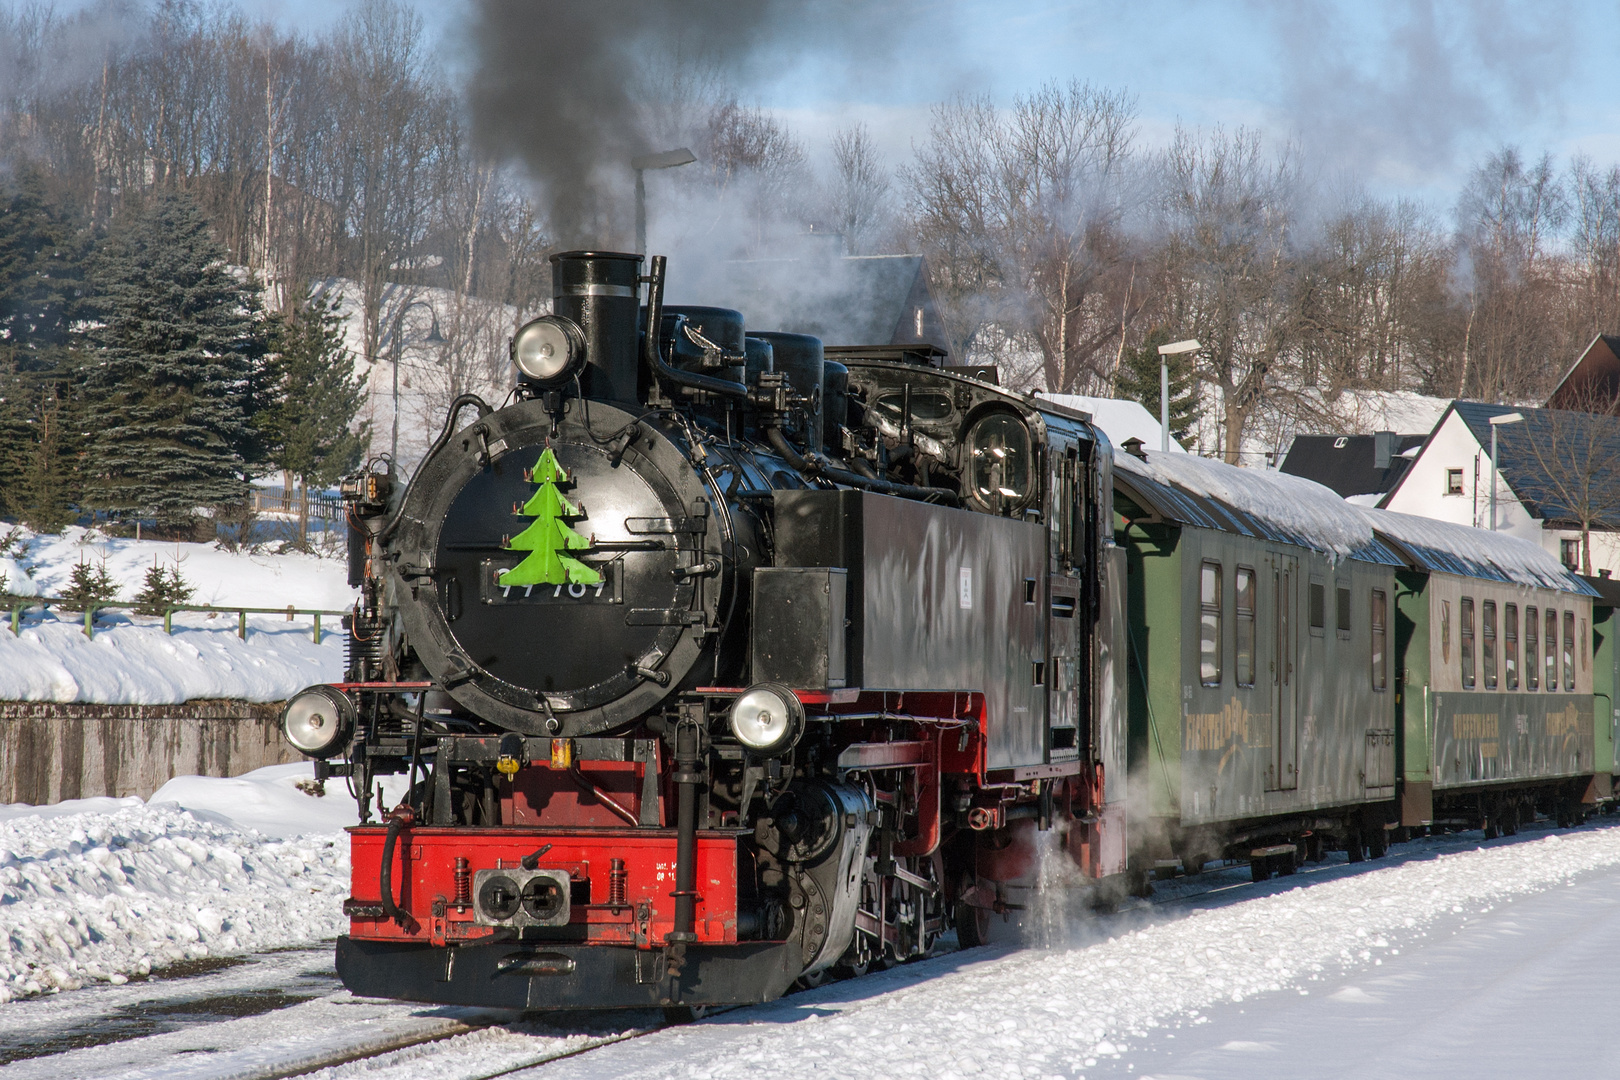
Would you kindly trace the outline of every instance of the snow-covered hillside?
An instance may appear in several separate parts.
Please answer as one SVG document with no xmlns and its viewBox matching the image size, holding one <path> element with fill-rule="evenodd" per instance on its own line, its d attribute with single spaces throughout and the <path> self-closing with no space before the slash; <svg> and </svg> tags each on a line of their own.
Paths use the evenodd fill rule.
<svg viewBox="0 0 1620 1080">
<path fill-rule="evenodd" d="M 233 614 L 179 613 L 173 617 L 173 634 L 165 633 L 161 619 L 114 610 L 98 614 L 94 639 L 84 636 L 82 615 L 35 608 L 24 611 L 16 636 L 0 627 L 0 700 L 168 705 L 207 697 L 276 702 L 312 683 L 337 680 L 343 671 L 344 636 L 334 616 L 324 619 L 322 642 L 314 643 L 310 616 L 249 615 L 247 636 L 241 637 Z M 73 567 L 81 561 L 101 564 L 119 587 L 118 601 L 132 601 L 151 565 L 176 566 L 195 591 L 191 602 L 203 605 L 344 610 L 354 602 L 342 560 L 293 553 L 280 555 L 226 552 L 212 545 L 108 538 L 92 530 L 72 528 L 60 535 L 17 534 L 0 564 L 8 592 L 15 596 L 60 596 L 67 588 Z"/>
</svg>

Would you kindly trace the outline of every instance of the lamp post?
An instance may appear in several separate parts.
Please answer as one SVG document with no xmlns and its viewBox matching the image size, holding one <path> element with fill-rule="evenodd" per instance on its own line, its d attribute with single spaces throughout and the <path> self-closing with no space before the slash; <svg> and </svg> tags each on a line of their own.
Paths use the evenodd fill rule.
<svg viewBox="0 0 1620 1080">
<path fill-rule="evenodd" d="M 635 157 L 630 161 L 635 174 L 635 222 L 636 252 L 643 255 L 646 251 L 646 219 L 644 173 L 648 170 L 664 169 L 682 166 L 695 162 L 696 158 L 690 149 L 683 148 Z"/>
<path fill-rule="evenodd" d="M 436 313 L 427 300 L 414 300 L 401 307 L 394 317 L 392 360 L 392 428 L 390 454 L 391 460 L 397 462 L 399 433 L 399 370 L 402 348 L 402 325 L 405 314 L 415 306 L 427 307 L 433 317 L 429 332 L 423 340 L 430 344 L 442 344 L 447 340 L 440 334 Z"/>
<path fill-rule="evenodd" d="M 1159 346 L 1157 350 L 1161 358 L 1160 414 L 1161 424 L 1161 452 L 1168 452 L 1170 440 L 1169 425 L 1169 387 L 1168 356 L 1197 351 L 1202 345 L 1195 339 L 1188 339 Z"/>
<path fill-rule="evenodd" d="M 1491 430 L 1491 479 L 1490 502 L 1490 531 L 1497 531 L 1498 441 L 1498 430 L 1500 426 L 1523 422 L 1525 418 L 1520 412 L 1514 412 L 1489 418 L 1488 422 Z"/>
</svg>

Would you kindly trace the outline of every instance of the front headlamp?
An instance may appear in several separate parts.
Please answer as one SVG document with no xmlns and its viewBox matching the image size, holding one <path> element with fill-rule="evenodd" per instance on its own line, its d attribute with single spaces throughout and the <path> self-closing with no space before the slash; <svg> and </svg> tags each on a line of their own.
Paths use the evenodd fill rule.
<svg viewBox="0 0 1620 1080">
<path fill-rule="evenodd" d="M 585 339 L 582 331 L 573 321 L 562 316 L 548 315 L 534 319 L 518 330 L 510 345 L 511 359 L 524 379 L 547 386 L 553 386 L 572 378 L 585 363 Z"/>
<path fill-rule="evenodd" d="M 341 691 L 327 685 L 314 685 L 289 698 L 283 711 L 281 721 L 284 735 L 293 746 L 309 757 L 325 759 L 346 749 L 354 728 L 355 711 L 352 701 Z"/>
<path fill-rule="evenodd" d="M 763 684 L 749 689 L 733 703 L 729 720 L 732 733 L 749 751 L 765 756 L 776 756 L 784 753 L 794 746 L 802 733 L 804 724 L 804 710 L 796 695 L 789 688 L 776 684 Z"/>
</svg>

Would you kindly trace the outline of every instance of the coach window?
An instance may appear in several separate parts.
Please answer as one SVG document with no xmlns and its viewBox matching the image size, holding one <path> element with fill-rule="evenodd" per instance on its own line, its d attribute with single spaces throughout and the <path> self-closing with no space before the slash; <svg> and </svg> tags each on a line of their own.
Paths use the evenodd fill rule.
<svg viewBox="0 0 1620 1080">
<path fill-rule="evenodd" d="M 1505 685 L 1507 690 L 1517 690 L 1519 686 L 1518 627 L 1518 605 L 1509 603 L 1504 606 L 1503 649 Z"/>
<path fill-rule="evenodd" d="M 1558 689 L 1557 659 L 1558 625 L 1557 612 L 1553 609 L 1547 609 L 1545 613 L 1545 630 L 1544 643 L 1545 665 L 1545 687 L 1549 692 Z"/>
<path fill-rule="evenodd" d="M 1451 649 L 1451 606 L 1449 600 L 1440 600 L 1440 641 L 1442 664 L 1449 664 Z"/>
<path fill-rule="evenodd" d="M 1575 624 L 1574 611 L 1564 611 L 1563 616 L 1563 652 L 1564 686 L 1567 691 L 1574 691 L 1576 687 L 1574 654 L 1575 650 L 1574 636 Z"/>
<path fill-rule="evenodd" d="M 1524 631 L 1524 682 L 1526 690 L 1535 691 L 1539 687 L 1538 608 L 1531 606 L 1525 608 Z"/>
<path fill-rule="evenodd" d="M 1030 444 L 1028 430 L 1018 418 L 1006 413 L 995 413 L 981 419 L 973 426 L 968 441 L 970 448 L 970 483 L 974 500 L 993 513 L 1010 513 L 1017 510 L 1027 501 L 1030 491 Z"/>
<path fill-rule="evenodd" d="M 1336 626 L 1339 637 L 1348 641 L 1351 631 L 1351 590 L 1346 586 L 1338 586 L 1336 590 Z"/>
<path fill-rule="evenodd" d="M 1202 562 L 1200 577 L 1200 676 L 1203 686 L 1218 686 L 1221 681 L 1221 616 L 1222 568 L 1218 562 Z"/>
<path fill-rule="evenodd" d="M 1325 623 L 1325 587 L 1321 582 L 1311 581 L 1309 588 L 1309 619 L 1310 631 L 1313 636 L 1323 636 Z"/>
<path fill-rule="evenodd" d="M 1497 639 L 1497 606 L 1495 601 L 1484 601 L 1482 605 L 1482 655 L 1485 689 L 1495 690 L 1498 684 L 1496 643 Z"/>
<path fill-rule="evenodd" d="M 1235 626 L 1235 680 L 1238 686 L 1250 687 L 1254 686 L 1255 628 L 1255 575 L 1252 568 L 1238 566 L 1235 572 L 1236 621 Z"/>
<path fill-rule="evenodd" d="M 1386 632 L 1387 601 L 1385 591 L 1374 589 L 1371 593 L 1371 610 L 1370 614 L 1371 638 L 1371 670 L 1372 688 L 1376 691 L 1384 691 L 1387 687 L 1387 665 Z"/>
<path fill-rule="evenodd" d="M 1464 689 L 1471 689 L 1475 688 L 1474 625 L 1474 600 L 1470 597 L 1462 597 L 1460 604 L 1459 618 L 1460 624 L 1460 660 L 1462 684 Z"/>
</svg>

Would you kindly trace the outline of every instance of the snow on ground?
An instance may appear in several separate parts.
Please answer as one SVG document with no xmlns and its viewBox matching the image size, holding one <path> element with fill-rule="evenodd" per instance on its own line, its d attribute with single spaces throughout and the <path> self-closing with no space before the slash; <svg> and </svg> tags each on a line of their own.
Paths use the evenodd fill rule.
<svg viewBox="0 0 1620 1080">
<path fill-rule="evenodd" d="M 119 600 L 129 602 L 141 588 L 145 573 L 157 562 L 162 567 L 177 566 L 185 580 L 196 589 L 192 602 L 201 605 L 240 605 L 250 607 L 286 607 L 341 610 L 353 605 L 354 593 L 347 585 L 345 560 L 292 552 L 285 554 L 230 552 L 211 544 L 109 538 L 95 530 L 73 526 L 58 534 L 36 534 L 22 528 L 9 556 L 0 559 L 0 572 L 7 573 L 7 591 L 18 596 L 60 596 L 66 590 L 74 566 L 82 561 L 102 565 L 120 586 Z"/>
<path fill-rule="evenodd" d="M 17 636 L 0 629 L 0 700 L 150 704 L 173 704 L 202 698 L 278 701 L 313 683 L 339 680 L 343 670 L 344 636 L 332 615 L 325 618 L 322 643 L 314 643 L 311 617 L 250 616 L 247 639 L 238 638 L 235 617 L 216 613 L 176 613 L 173 636 L 164 632 L 161 619 L 112 610 L 98 614 L 94 639 L 84 637 L 82 615 L 35 608 L 23 613 Z M 175 566 L 196 591 L 191 601 L 200 604 L 342 610 L 352 604 L 344 561 L 296 553 L 278 555 L 226 552 L 212 545 L 106 538 L 96 531 L 73 527 L 56 536 L 19 531 L 0 565 L 9 593 L 24 596 L 59 596 L 66 590 L 73 567 L 82 560 L 103 564 L 119 586 L 118 600 L 132 601 L 154 559 L 162 566 Z"/>
<path fill-rule="evenodd" d="M 780 1072 L 830 1077 L 1074 1077 L 1125 1062 L 1132 1048 L 1180 1022 L 1197 1026 L 1209 1011 L 1251 1001 L 1260 1009 L 1350 971 L 1379 967 L 1425 939 L 1438 923 L 1562 885 L 1587 872 L 1602 871 L 1609 891 L 1620 878 L 1620 828 L 1608 826 L 1468 851 L 1413 856 L 1405 861 L 1148 924 L 1103 940 L 1047 951 L 973 951 L 923 965 L 936 967 L 935 977 L 884 990 L 881 982 L 843 984 L 686 1028 L 672 1029 L 525 1074 L 537 1077 L 729 1078 Z M 1082 935 L 1112 924 L 1104 922 L 1077 925 Z M 1539 1042 L 1551 1054 L 1556 1039 Z"/>
<path fill-rule="evenodd" d="M 322 626 L 322 643 L 314 644 L 310 619 L 287 622 L 284 616 L 249 616 L 247 638 L 239 637 L 235 617 L 208 613 L 176 613 L 171 634 L 164 631 L 161 619 L 113 612 L 98 614 L 94 638 L 84 636 L 82 615 L 34 612 L 25 615 L 17 636 L 0 626 L 0 700 L 145 704 L 172 704 L 201 699 L 230 699 L 260 702 L 279 701 L 314 683 L 340 681 L 344 668 L 345 635 L 330 616 Z"/>
<path fill-rule="evenodd" d="M 333 937 L 345 927 L 340 906 L 348 891 L 348 849 L 341 828 L 358 820 L 356 806 L 340 781 L 330 783 L 323 798 L 307 794 L 296 783 L 314 780 L 311 764 L 267 767 L 234 779 L 183 777 L 170 781 L 145 804 L 138 799 L 91 799 L 42 808 L 19 805 L 0 807 L 0 1001 L 101 981 L 116 983 L 183 960 L 311 943 Z M 400 778 L 390 778 L 390 799 L 400 796 Z"/>
</svg>

